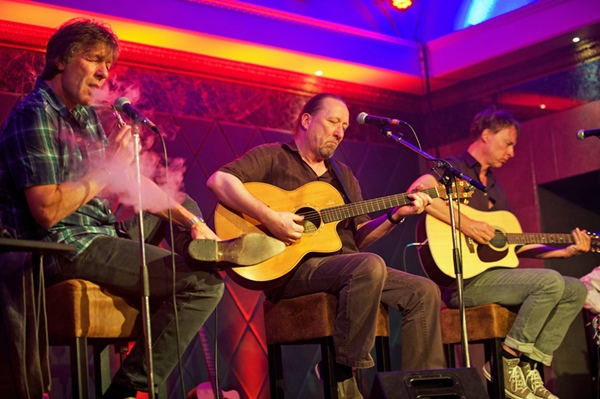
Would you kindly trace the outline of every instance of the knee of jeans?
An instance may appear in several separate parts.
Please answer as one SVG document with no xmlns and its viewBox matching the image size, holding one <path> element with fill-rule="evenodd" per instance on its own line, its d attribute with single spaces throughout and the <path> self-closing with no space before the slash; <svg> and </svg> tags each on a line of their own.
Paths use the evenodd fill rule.
<svg viewBox="0 0 600 399">
<path fill-rule="evenodd" d="M 562 297 L 565 289 L 565 281 L 563 277 L 558 271 L 546 269 L 544 274 L 542 278 L 538 280 L 538 287 L 547 294 L 556 296 L 558 298 Z"/>
<path fill-rule="evenodd" d="M 582 307 L 585 302 L 588 293 L 587 288 L 579 279 L 573 278 L 566 278 L 565 283 L 566 284 L 565 291 L 569 291 L 573 293 L 573 297 L 579 302 L 580 302 Z"/>
<path fill-rule="evenodd" d="M 371 253 L 364 253 L 365 258 L 356 271 L 365 276 L 371 280 L 383 284 L 387 276 L 387 267 L 385 261 L 379 256 L 375 254 Z"/>
<path fill-rule="evenodd" d="M 428 303 L 436 303 L 441 304 L 441 293 L 438 285 L 432 281 L 426 278 L 423 278 L 421 284 L 421 289 L 423 297 Z"/>
</svg>

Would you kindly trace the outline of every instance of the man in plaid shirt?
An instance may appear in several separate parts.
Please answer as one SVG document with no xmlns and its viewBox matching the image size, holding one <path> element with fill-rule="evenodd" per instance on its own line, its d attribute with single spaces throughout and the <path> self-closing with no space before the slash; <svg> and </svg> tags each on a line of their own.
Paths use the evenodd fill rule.
<svg viewBox="0 0 600 399">
<path fill-rule="evenodd" d="M 97 112 L 91 107 L 94 92 L 106 82 L 111 67 L 119 55 L 119 41 L 110 28 L 98 22 L 76 18 L 63 24 L 50 39 L 47 48 L 45 69 L 36 82 L 34 90 L 15 106 L 0 132 L 0 216 L 5 224 L 15 228 L 19 238 L 33 239 L 72 244 L 77 248 L 73 252 L 48 258 L 45 273 L 50 284 L 71 278 L 79 278 L 92 281 L 118 295 L 134 297 L 140 295 L 140 245 L 135 241 L 117 236 L 116 221 L 107 200 L 102 198 L 102 191 L 108 188 L 130 168 L 135 158 L 132 148 L 131 126 L 123 125 L 108 138 L 102 127 Z M 175 270 L 171 265 L 171 252 L 157 246 L 146 244 L 145 251 L 148 267 L 151 299 L 161 303 L 152 316 L 151 333 L 153 338 L 154 380 L 158 386 L 165 380 L 178 361 L 177 340 L 174 305 L 178 308 L 180 354 L 184 351 L 202 325 L 217 306 L 223 292 L 223 283 L 212 262 L 221 261 L 243 264 L 258 263 L 286 248 L 283 243 L 263 235 L 241 237 L 237 242 L 220 242 L 214 232 L 207 226 L 197 208 L 194 213 L 176 202 L 165 201 L 171 209 L 174 222 L 188 239 L 176 242 Z M 103 398 L 134 398 L 137 391 L 147 391 L 145 343 L 140 337 L 119 369 Z M 141 186 L 142 193 L 168 200 L 168 195 L 150 179 L 143 178 Z M 165 219 L 168 213 L 166 209 L 149 209 L 154 214 Z"/>
</svg>

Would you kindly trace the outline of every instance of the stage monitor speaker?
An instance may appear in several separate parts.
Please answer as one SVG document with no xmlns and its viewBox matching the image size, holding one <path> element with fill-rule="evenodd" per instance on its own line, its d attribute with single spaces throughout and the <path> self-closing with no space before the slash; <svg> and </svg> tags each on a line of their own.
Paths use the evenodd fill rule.
<svg viewBox="0 0 600 399">
<path fill-rule="evenodd" d="M 472 368 L 463 368 L 432 370 L 384 372 L 377 373 L 375 379 L 370 397 L 372 399 L 485 399 L 489 399 L 481 378 L 476 369 Z"/>
</svg>

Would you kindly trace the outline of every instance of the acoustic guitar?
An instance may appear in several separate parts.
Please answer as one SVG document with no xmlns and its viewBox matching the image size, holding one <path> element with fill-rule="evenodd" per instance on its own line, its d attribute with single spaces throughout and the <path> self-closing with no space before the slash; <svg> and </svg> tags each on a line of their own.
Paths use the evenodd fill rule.
<svg viewBox="0 0 600 399">
<path fill-rule="evenodd" d="M 215 364 L 213 359 L 206 335 L 204 327 L 200 328 L 199 335 L 210 381 L 201 383 L 194 389 L 189 392 L 186 399 L 240 399 L 240 396 L 238 392 L 234 390 L 227 391 L 223 391 L 217 383 L 217 374 L 214 365 Z"/>
<path fill-rule="evenodd" d="M 310 182 L 291 192 L 266 183 L 252 182 L 243 184 L 250 193 L 276 211 L 287 211 L 304 216 L 304 232 L 300 241 L 286 247 L 284 252 L 261 263 L 252 266 L 228 268 L 227 272 L 232 279 L 245 288 L 261 290 L 276 286 L 286 275 L 292 271 L 307 254 L 314 253 L 324 254 L 336 252 L 341 248 L 342 243 L 336 230 L 338 222 L 353 217 L 409 204 L 411 201 L 407 192 L 384 197 L 345 204 L 341 194 L 330 184 L 323 182 Z M 270 234 L 261 223 L 245 214 L 233 210 L 222 204 L 218 204 L 215 214 L 215 229 L 218 236 L 223 239 L 234 238 L 246 233 L 255 232 Z M 471 186 L 460 180 L 453 191 L 453 198 L 467 198 L 472 195 Z M 433 198 L 447 199 L 446 188 L 441 185 L 434 188 L 420 190 Z"/>
<path fill-rule="evenodd" d="M 460 212 L 472 219 L 488 223 L 495 228 L 495 237 L 487 244 L 479 244 L 457 230 L 462 254 L 463 278 L 467 279 L 475 276 L 491 268 L 498 267 L 515 268 L 520 264 L 515 251 L 517 246 L 528 244 L 567 245 L 574 243 L 573 234 L 529 233 L 523 233 L 519 221 L 510 211 L 497 211 L 485 212 L 474 209 L 466 205 L 461 205 Z M 421 263 L 425 271 L 430 278 L 441 286 L 447 286 L 455 280 L 455 274 L 452 254 L 453 246 L 450 225 L 426 213 L 417 226 L 417 240 L 426 244 L 420 246 L 418 251 Z M 588 232 L 592 241 L 592 251 L 598 252 L 600 248 L 600 239 L 597 234 Z"/>
</svg>

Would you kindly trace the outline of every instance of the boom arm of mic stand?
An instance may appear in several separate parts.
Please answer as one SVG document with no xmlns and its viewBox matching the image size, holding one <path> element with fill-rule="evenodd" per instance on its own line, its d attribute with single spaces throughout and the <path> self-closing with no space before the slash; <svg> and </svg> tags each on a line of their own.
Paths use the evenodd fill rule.
<svg viewBox="0 0 600 399">
<path fill-rule="evenodd" d="M 478 189 L 486 192 L 487 188 L 478 181 L 472 179 L 445 161 L 437 159 L 419 148 L 403 140 L 402 137 L 394 134 L 388 128 L 383 128 L 379 130 L 386 136 L 410 149 L 420 155 L 427 160 L 435 162 L 438 167 L 445 169 L 445 172 L 442 181 L 446 187 L 446 191 L 448 196 L 450 221 L 452 236 L 453 247 L 452 254 L 456 278 L 459 300 L 459 310 L 461 326 L 461 344 L 464 366 L 470 368 L 470 358 L 468 348 L 468 342 L 466 320 L 465 307 L 463 297 L 463 287 L 462 262 L 460 250 L 458 243 L 454 207 L 454 201 L 452 193 L 452 187 L 453 177 L 462 179 Z"/>
<path fill-rule="evenodd" d="M 459 170 L 453 167 L 447 162 L 436 158 L 426 152 L 406 141 L 400 136 L 393 133 L 388 129 L 384 128 L 379 130 L 387 137 L 419 154 L 428 161 L 436 162 L 436 166 L 445 170 L 453 176 L 465 181 L 476 188 L 484 192 L 487 192 L 487 187 L 480 182 L 465 175 Z"/>
</svg>

